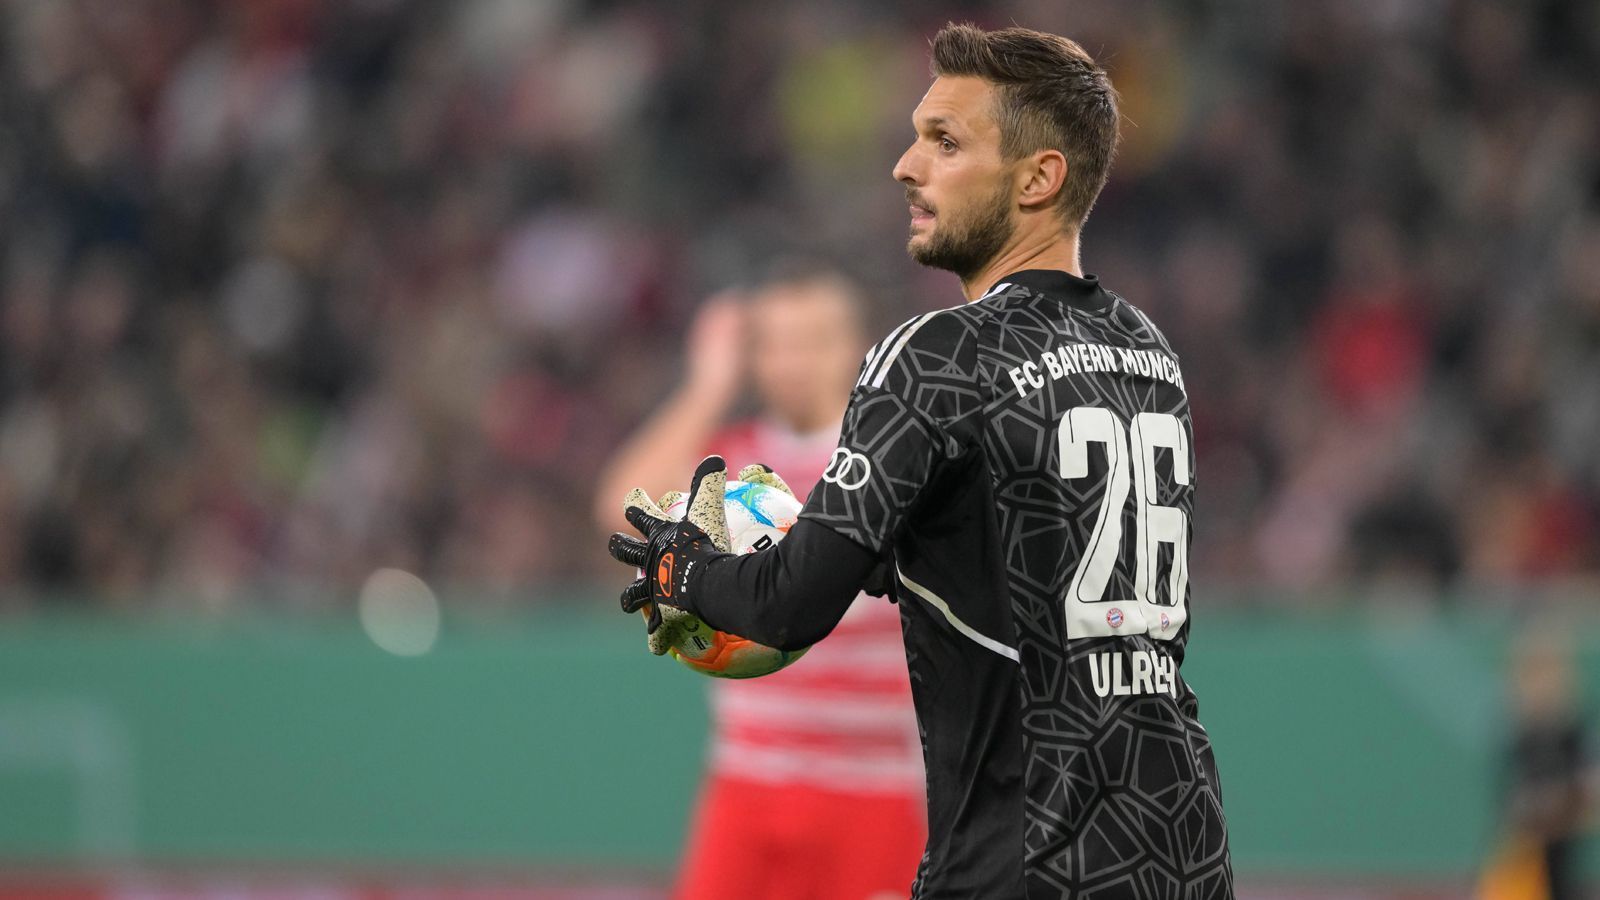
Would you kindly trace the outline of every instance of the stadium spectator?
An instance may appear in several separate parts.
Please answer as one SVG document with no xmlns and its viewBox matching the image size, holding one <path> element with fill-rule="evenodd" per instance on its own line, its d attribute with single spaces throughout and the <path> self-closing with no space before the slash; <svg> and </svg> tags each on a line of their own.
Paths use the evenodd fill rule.
<svg viewBox="0 0 1600 900">
<path fill-rule="evenodd" d="M 870 285 L 919 284 L 914 296 L 874 291 L 887 321 L 954 299 L 953 285 L 914 270 L 897 250 L 901 197 L 883 176 L 907 131 L 864 103 L 909 109 L 922 85 L 925 36 L 947 18 L 1021 24 L 1078 35 L 1125 89 L 1130 126 L 1104 211 L 1086 238 L 1105 275 L 1170 328 L 1193 392 L 1202 472 L 1197 583 L 1263 585 L 1280 601 L 1399 571 L 1421 588 L 1508 587 L 1536 579 L 1591 584 L 1600 576 L 1600 413 L 1596 413 L 1600 206 L 1600 11 L 1585 0 L 1391 2 L 1038 4 L 660 3 L 368 3 L 15 0 L 0 6 L 0 580 L 5 604 L 182 602 L 205 608 L 346 596 L 377 566 L 399 565 L 488 602 L 510 602 L 527 587 L 611 576 L 592 534 L 528 534 L 555 511 L 584 505 L 605 454 L 657 399 L 614 389 L 645 370 L 671 381 L 673 341 L 705 285 L 747 277 L 745 261 L 787 246 L 859 261 Z M 1427 505 L 1423 516 L 1382 514 L 1399 489 Z M 1369 527 L 1397 537 L 1378 554 Z"/>
</svg>

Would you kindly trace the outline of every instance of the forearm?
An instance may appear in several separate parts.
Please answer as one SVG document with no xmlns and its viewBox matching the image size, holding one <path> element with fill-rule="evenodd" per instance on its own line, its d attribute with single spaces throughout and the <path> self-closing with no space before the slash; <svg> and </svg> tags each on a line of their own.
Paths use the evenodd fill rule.
<svg viewBox="0 0 1600 900">
<path fill-rule="evenodd" d="M 832 631 L 871 576 L 879 561 L 870 551 L 819 523 L 802 518 L 792 527 L 786 538 L 767 550 L 752 554 L 719 556 L 707 561 L 688 592 L 690 611 L 715 628 L 783 650 L 796 650 L 812 645 Z"/>
</svg>

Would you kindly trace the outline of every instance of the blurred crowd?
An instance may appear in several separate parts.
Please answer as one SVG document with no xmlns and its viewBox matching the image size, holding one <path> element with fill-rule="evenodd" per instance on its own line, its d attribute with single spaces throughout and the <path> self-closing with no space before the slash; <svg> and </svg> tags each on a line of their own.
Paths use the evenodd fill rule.
<svg viewBox="0 0 1600 900">
<path fill-rule="evenodd" d="M 908 115 L 926 84 L 926 40 L 948 19 L 1026 25 L 1074 36 L 1108 67 L 1124 98 L 1124 147 L 1084 240 L 1085 267 L 1161 322 L 1181 355 L 1196 418 L 1199 500 L 1192 557 L 1199 591 L 1240 584 L 1299 593 L 1381 584 L 1444 597 L 1466 585 L 1597 584 L 1600 550 L 1600 6 L 1583 0 L 1233 0 L 949 3 L 348 0 L 0 0 L 0 605 L 294 603 L 394 566 L 500 604 L 523 603 L 530 588 L 617 578 L 586 515 L 598 465 L 677 377 L 684 325 L 707 294 L 757 278 L 778 257 L 801 253 L 839 265 L 864 283 L 880 327 L 960 300 L 955 280 L 904 259 L 905 204 L 888 171 L 911 136 Z"/>
</svg>

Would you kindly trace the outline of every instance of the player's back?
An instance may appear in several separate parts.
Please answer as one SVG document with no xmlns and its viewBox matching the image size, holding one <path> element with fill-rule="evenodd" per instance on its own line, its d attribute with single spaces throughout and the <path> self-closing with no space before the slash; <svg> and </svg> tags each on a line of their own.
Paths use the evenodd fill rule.
<svg viewBox="0 0 1600 900">
<path fill-rule="evenodd" d="M 1189 409 L 1176 356 L 1147 317 L 1097 283 L 1058 272 L 1032 271 L 1013 275 L 978 302 L 910 320 L 868 355 L 847 417 L 841 459 L 805 513 L 894 558 L 911 678 L 928 761 L 930 840 L 915 897 L 1229 897 L 1232 890 L 1225 829 L 1210 741 L 1196 719 L 1197 700 L 1179 671 L 1189 630 L 1187 559 L 1194 470 Z"/>
</svg>

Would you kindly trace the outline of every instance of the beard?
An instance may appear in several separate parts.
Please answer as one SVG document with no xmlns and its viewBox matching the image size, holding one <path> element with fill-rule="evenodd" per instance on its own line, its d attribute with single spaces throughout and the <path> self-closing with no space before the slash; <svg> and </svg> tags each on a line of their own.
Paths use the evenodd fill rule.
<svg viewBox="0 0 1600 900">
<path fill-rule="evenodd" d="M 975 276 L 994 258 L 1012 237 L 1015 226 L 1010 214 L 1010 185 L 1003 185 L 986 201 L 980 201 L 964 212 L 942 220 L 936 216 L 934 225 L 925 242 L 917 244 L 914 237 L 907 243 L 907 252 L 918 264 L 949 271 L 966 281 Z M 914 202 L 912 193 L 908 190 L 908 202 Z"/>
</svg>

